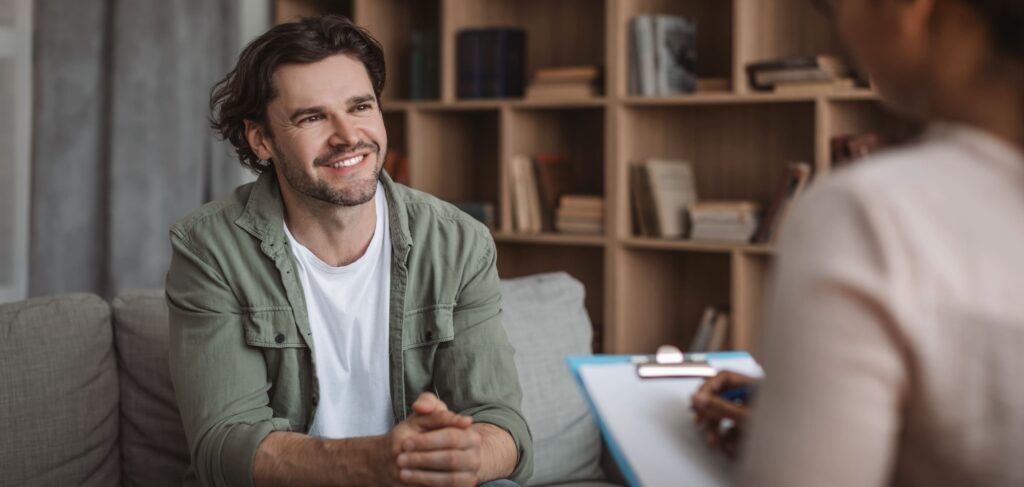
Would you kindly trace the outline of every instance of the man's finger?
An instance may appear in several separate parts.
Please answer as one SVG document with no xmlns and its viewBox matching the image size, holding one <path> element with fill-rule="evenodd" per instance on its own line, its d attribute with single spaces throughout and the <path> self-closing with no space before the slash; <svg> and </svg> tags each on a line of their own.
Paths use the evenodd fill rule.
<svg viewBox="0 0 1024 487">
<path fill-rule="evenodd" d="M 422 392 L 412 406 L 413 411 L 419 414 L 429 414 L 438 410 L 448 410 L 447 405 L 434 394 L 430 392 Z"/>
<path fill-rule="evenodd" d="M 467 429 L 472 423 L 472 418 L 467 416 L 462 416 L 447 410 L 442 410 L 427 414 L 415 414 L 409 417 L 406 421 L 419 432 L 424 432 L 444 428 L 452 428 Z"/>
<path fill-rule="evenodd" d="M 399 475 L 399 479 L 404 483 L 412 485 L 427 486 L 434 486 L 473 487 L 477 485 L 477 479 L 475 474 L 467 472 L 437 472 L 422 470 L 417 470 L 401 469 Z"/>
<path fill-rule="evenodd" d="M 404 440 L 402 447 L 403 451 L 423 451 L 457 449 L 467 449 L 479 446 L 480 442 L 479 434 L 469 429 L 449 428 L 442 428 L 416 435 Z"/>
<path fill-rule="evenodd" d="M 455 450 L 445 450 L 423 451 L 405 452 L 399 455 L 397 462 L 400 468 L 414 470 L 426 470 L 446 472 L 464 471 L 475 472 L 480 469 L 480 457 L 474 450 Z"/>
</svg>

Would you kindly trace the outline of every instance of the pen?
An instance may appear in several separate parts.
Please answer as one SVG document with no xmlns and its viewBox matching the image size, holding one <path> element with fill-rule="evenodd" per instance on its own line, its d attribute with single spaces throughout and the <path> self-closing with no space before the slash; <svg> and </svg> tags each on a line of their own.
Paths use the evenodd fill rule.
<svg viewBox="0 0 1024 487">
<path fill-rule="evenodd" d="M 724 399 L 731 401 L 746 401 L 755 391 L 753 386 L 743 386 L 719 392 L 719 396 Z"/>
</svg>

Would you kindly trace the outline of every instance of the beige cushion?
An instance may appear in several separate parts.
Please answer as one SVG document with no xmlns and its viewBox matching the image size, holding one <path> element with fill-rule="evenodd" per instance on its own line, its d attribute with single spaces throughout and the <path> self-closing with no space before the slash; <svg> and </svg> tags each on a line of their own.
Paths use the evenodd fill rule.
<svg viewBox="0 0 1024 487">
<path fill-rule="evenodd" d="M 115 486 L 119 484 L 120 470 L 118 443 L 118 383 L 108 305 L 101 298 L 91 295 L 78 294 L 35 299 L 0 305 L 0 463 L 0 485 L 84 485 Z"/>
<path fill-rule="evenodd" d="M 121 382 L 121 440 L 123 484 L 127 486 L 180 486 L 189 461 L 187 445 L 177 408 L 168 369 L 168 312 L 163 291 L 132 291 L 115 298 L 112 303 Z"/>
</svg>

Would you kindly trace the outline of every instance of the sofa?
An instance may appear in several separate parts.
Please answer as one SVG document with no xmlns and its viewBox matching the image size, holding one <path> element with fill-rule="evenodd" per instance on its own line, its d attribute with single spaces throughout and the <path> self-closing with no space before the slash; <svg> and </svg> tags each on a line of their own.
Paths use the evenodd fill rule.
<svg viewBox="0 0 1024 487">
<path fill-rule="evenodd" d="M 147 486 L 179 485 L 189 459 L 167 368 L 167 310 L 162 290 L 126 292 L 108 303 L 95 295 L 81 294 L 36 298 L 0 306 L 0 486 L 56 485 Z M 529 485 L 559 485 L 581 487 L 616 485 L 609 478 L 621 480 L 603 449 L 600 433 L 564 362 L 567 355 L 590 354 L 591 325 L 583 306 L 583 284 L 564 273 L 552 273 L 502 281 L 503 322 L 516 352 L 516 363 L 524 392 L 523 411 L 535 439 L 535 471 Z"/>
</svg>

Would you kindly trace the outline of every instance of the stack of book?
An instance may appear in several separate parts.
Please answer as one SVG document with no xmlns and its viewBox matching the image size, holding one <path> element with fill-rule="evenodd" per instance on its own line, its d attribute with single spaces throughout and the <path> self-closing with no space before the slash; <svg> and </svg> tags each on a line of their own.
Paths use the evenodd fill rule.
<svg viewBox="0 0 1024 487">
<path fill-rule="evenodd" d="M 715 307 L 706 307 L 688 350 L 689 353 L 700 353 L 722 351 L 728 348 L 728 336 L 730 321 L 730 309 L 726 304 Z"/>
<path fill-rule="evenodd" d="M 456 39 L 457 61 L 457 98 L 485 98 L 518 97 L 523 96 L 525 66 L 526 32 L 519 28 L 483 28 L 481 29 L 466 29 L 459 32 Z"/>
<path fill-rule="evenodd" d="M 689 206 L 689 211 L 692 228 L 690 235 L 691 240 L 732 242 L 745 243 L 750 241 L 758 227 L 760 209 L 758 204 L 753 201 L 707 201 L 694 203 Z"/>
<path fill-rule="evenodd" d="M 661 96 L 694 92 L 697 88 L 696 62 L 697 56 L 697 32 L 695 23 L 682 17 L 658 14 L 644 14 L 633 17 L 630 22 L 631 50 L 630 93 L 642 96 Z"/>
<path fill-rule="evenodd" d="M 600 74 L 600 69 L 596 66 L 572 66 L 574 67 L 552 68 L 538 70 L 526 90 L 526 99 L 547 100 L 583 99 L 599 96 Z"/>
<path fill-rule="evenodd" d="M 630 179 L 635 227 L 636 233 L 642 236 L 664 238 L 681 238 L 685 236 L 688 226 L 687 206 L 697 200 L 697 189 L 692 167 L 687 161 L 670 159 L 649 159 L 630 165 Z"/>
<path fill-rule="evenodd" d="M 829 55 L 819 55 L 817 56 L 788 58 L 778 59 L 748 64 L 746 68 L 750 86 L 756 90 L 763 91 L 802 93 L 855 88 L 855 83 L 852 72 L 847 64 L 837 57 Z"/>
<path fill-rule="evenodd" d="M 787 171 L 779 188 L 777 196 L 762 221 L 753 239 L 754 243 L 770 243 L 775 241 L 780 227 L 795 199 L 802 193 L 812 176 L 812 168 L 809 164 L 802 162 L 794 162 L 787 165 Z"/>
<path fill-rule="evenodd" d="M 555 219 L 555 229 L 559 232 L 577 234 L 604 234 L 605 205 L 604 200 L 601 196 L 577 195 L 563 195 L 560 200 Z"/>
</svg>

